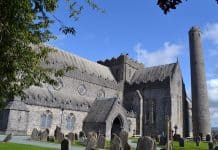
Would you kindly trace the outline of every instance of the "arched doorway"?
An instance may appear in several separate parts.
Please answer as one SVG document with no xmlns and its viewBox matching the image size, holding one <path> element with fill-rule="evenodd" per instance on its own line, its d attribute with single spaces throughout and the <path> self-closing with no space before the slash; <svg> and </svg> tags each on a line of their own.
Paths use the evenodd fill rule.
<svg viewBox="0 0 218 150">
<path fill-rule="evenodd" d="M 114 120 L 112 125 L 111 132 L 111 140 L 112 138 L 114 133 L 119 136 L 119 134 L 123 128 L 123 120 L 121 116 L 119 114 Z"/>
</svg>

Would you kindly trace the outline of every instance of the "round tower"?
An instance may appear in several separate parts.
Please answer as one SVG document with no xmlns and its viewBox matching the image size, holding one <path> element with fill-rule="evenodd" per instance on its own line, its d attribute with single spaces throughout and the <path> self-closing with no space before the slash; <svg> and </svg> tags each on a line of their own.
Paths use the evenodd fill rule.
<svg viewBox="0 0 218 150">
<path fill-rule="evenodd" d="M 200 135 L 204 139 L 206 135 L 211 133 L 210 118 L 210 116 L 208 104 L 208 98 L 206 81 L 205 72 L 205 68 L 203 52 L 202 45 L 201 36 L 201 32 L 199 28 L 197 27 L 192 27 L 189 32 L 189 36 L 190 54 L 191 77 L 192 97 L 192 111 L 193 131 L 193 135 L 195 136 Z"/>
</svg>

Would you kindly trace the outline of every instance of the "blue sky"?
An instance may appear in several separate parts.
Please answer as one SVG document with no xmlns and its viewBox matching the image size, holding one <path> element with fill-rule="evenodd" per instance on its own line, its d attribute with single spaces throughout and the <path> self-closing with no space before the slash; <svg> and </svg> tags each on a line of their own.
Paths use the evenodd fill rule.
<svg viewBox="0 0 218 150">
<path fill-rule="evenodd" d="M 50 41 L 49 44 L 93 61 L 101 60 L 118 56 L 122 53 L 128 53 L 130 57 L 135 59 L 145 64 L 145 66 L 151 66 L 155 65 L 175 62 L 178 57 L 187 91 L 190 95 L 190 73 L 189 56 L 188 33 L 191 26 L 198 26 L 201 28 L 203 35 L 203 41 L 208 89 L 210 104 L 212 126 L 218 126 L 218 43 L 218 4 L 216 4 L 215 0 L 189 0 L 178 6 L 176 10 L 172 10 L 169 14 L 165 15 L 163 13 L 156 4 L 156 0 L 139 0 L 135 1 L 131 0 L 94 0 L 98 5 L 106 11 L 105 13 L 96 12 L 80 0 L 81 4 L 84 4 L 85 8 L 78 21 L 68 20 L 67 13 L 68 15 L 67 6 L 63 3 L 60 4 L 58 9 L 55 13 L 56 16 L 67 24 L 74 26 L 77 32 L 75 36 L 65 36 L 58 31 L 57 25 L 53 25 L 51 29 L 58 39 L 54 41 Z M 214 73 L 217 68 L 217 74 Z"/>
</svg>

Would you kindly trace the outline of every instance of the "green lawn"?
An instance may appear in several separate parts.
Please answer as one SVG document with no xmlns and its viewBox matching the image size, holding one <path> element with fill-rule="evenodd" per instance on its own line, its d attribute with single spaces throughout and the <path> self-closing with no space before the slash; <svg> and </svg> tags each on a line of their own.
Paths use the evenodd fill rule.
<svg viewBox="0 0 218 150">
<path fill-rule="evenodd" d="M 51 148 L 47 148 L 35 146 L 29 145 L 20 144 L 10 143 L 0 143 L 0 150 L 56 150 L 58 149 Z"/>
<path fill-rule="evenodd" d="M 178 142 L 174 142 L 173 149 L 174 150 L 198 150 L 196 149 L 204 150 L 208 150 L 208 143 L 204 142 L 201 142 L 199 147 L 196 146 L 195 142 L 189 141 L 190 142 L 185 142 L 185 147 L 183 148 L 179 147 L 179 143 Z"/>
</svg>

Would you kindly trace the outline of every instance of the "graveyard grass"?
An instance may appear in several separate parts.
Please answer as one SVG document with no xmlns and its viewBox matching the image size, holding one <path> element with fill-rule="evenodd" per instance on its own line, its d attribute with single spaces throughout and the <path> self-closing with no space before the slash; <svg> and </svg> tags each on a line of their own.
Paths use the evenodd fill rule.
<svg viewBox="0 0 218 150">
<path fill-rule="evenodd" d="M 199 150 L 197 149 L 202 150 L 208 150 L 208 143 L 206 142 L 201 142 L 199 147 L 196 146 L 195 142 L 191 141 L 189 141 L 185 142 L 185 147 L 183 148 L 184 147 L 179 147 L 179 142 L 175 142 L 174 140 L 173 145 L 173 150 Z M 216 145 L 217 147 L 218 145 L 218 144 Z"/>
<path fill-rule="evenodd" d="M 48 148 L 36 146 L 28 145 L 21 144 L 11 143 L 0 143 L 0 150 L 58 150 L 53 148 Z"/>
</svg>

